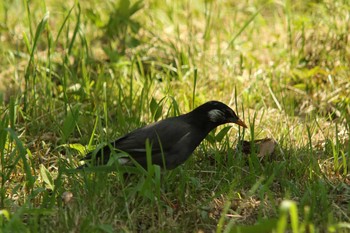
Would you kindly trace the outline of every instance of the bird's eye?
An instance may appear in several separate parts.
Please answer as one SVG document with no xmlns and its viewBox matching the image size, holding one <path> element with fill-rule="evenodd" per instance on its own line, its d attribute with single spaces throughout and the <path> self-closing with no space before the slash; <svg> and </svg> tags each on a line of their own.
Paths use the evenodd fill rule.
<svg viewBox="0 0 350 233">
<path fill-rule="evenodd" d="M 235 112 L 230 109 L 229 110 L 229 115 L 234 116 L 237 114 L 233 113 Z"/>
<path fill-rule="evenodd" d="M 224 112 L 221 112 L 223 111 L 216 109 L 212 109 L 214 110 L 210 110 L 208 113 L 208 116 L 210 120 L 210 121 L 214 122 L 218 122 L 224 120 L 225 116 Z"/>
</svg>

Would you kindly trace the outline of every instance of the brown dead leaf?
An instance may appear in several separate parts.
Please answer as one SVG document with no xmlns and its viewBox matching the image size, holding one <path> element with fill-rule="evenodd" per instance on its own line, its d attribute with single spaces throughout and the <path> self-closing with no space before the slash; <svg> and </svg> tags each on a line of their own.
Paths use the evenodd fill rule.
<svg viewBox="0 0 350 233">
<path fill-rule="evenodd" d="M 62 195 L 61 197 L 63 202 L 65 203 L 63 204 L 68 204 L 73 198 L 73 193 L 69 192 L 70 191 L 65 191 Z"/>
<path fill-rule="evenodd" d="M 262 158 L 267 157 L 273 154 L 275 150 L 277 143 L 273 138 L 266 138 L 262 139 L 256 140 L 254 142 L 255 146 L 254 147 L 256 151 L 255 152 L 259 158 Z M 252 153 L 251 150 L 252 149 L 250 141 L 244 141 L 241 143 L 242 147 L 242 152 L 245 154 L 250 154 Z"/>
<path fill-rule="evenodd" d="M 257 142 L 259 148 L 259 152 L 258 157 L 263 157 L 271 155 L 274 151 L 277 144 L 277 143 L 274 139 L 270 138 L 264 138 L 266 139 L 262 139 L 258 144 Z"/>
</svg>

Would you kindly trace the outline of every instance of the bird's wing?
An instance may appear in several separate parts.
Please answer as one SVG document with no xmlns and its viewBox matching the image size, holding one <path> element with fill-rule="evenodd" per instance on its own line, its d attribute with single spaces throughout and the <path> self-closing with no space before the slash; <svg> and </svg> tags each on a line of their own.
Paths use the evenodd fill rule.
<svg viewBox="0 0 350 233">
<path fill-rule="evenodd" d="M 148 125 L 144 127 L 131 132 L 123 137 L 118 139 L 111 144 L 116 148 L 122 151 L 129 153 L 136 161 L 138 157 L 144 157 L 146 153 L 146 140 L 148 139 L 151 145 L 152 156 L 153 155 L 167 151 L 171 150 L 171 148 L 187 134 L 192 130 L 190 125 L 182 121 L 179 122 L 178 118 L 168 118 L 168 119 Z"/>
</svg>

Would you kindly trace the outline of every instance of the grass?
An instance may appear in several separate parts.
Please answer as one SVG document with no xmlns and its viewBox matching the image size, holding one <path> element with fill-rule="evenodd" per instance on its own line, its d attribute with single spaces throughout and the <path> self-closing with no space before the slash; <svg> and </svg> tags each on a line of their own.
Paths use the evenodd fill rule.
<svg viewBox="0 0 350 233">
<path fill-rule="evenodd" d="M 350 88 L 349 1 L 231 1 L 134 1 L 130 2 L 68 1 L 61 3 L 49 1 L 5 1 L 0 3 L 0 49 L 2 58 L 0 62 L 0 184 L 0 226 L 3 232 L 277 232 L 350 232 L 350 183 L 349 168 Z M 241 118 L 250 125 L 248 130 L 224 126 L 213 131 L 183 166 L 171 171 L 160 171 L 159 167 L 150 165 L 147 171 L 140 168 L 128 168 L 133 175 L 128 177 L 124 168 L 114 164 L 109 167 L 92 168 L 84 173 L 74 169 L 86 152 L 136 128 L 160 119 L 184 113 L 211 99 L 219 100 L 232 106 Z M 240 139 L 253 140 L 265 137 L 273 137 L 278 143 L 274 155 L 260 159 L 255 153 L 245 156 L 240 148 Z"/>
</svg>

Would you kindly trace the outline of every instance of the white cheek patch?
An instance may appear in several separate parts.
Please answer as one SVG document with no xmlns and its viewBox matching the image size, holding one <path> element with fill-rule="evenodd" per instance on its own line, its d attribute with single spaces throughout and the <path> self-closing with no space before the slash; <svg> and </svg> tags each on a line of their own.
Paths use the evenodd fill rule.
<svg viewBox="0 0 350 233">
<path fill-rule="evenodd" d="M 221 111 L 217 109 L 212 109 L 214 110 L 210 110 L 208 113 L 208 116 L 210 120 L 210 121 L 215 122 L 222 121 L 224 118 L 224 113 Z"/>
</svg>

